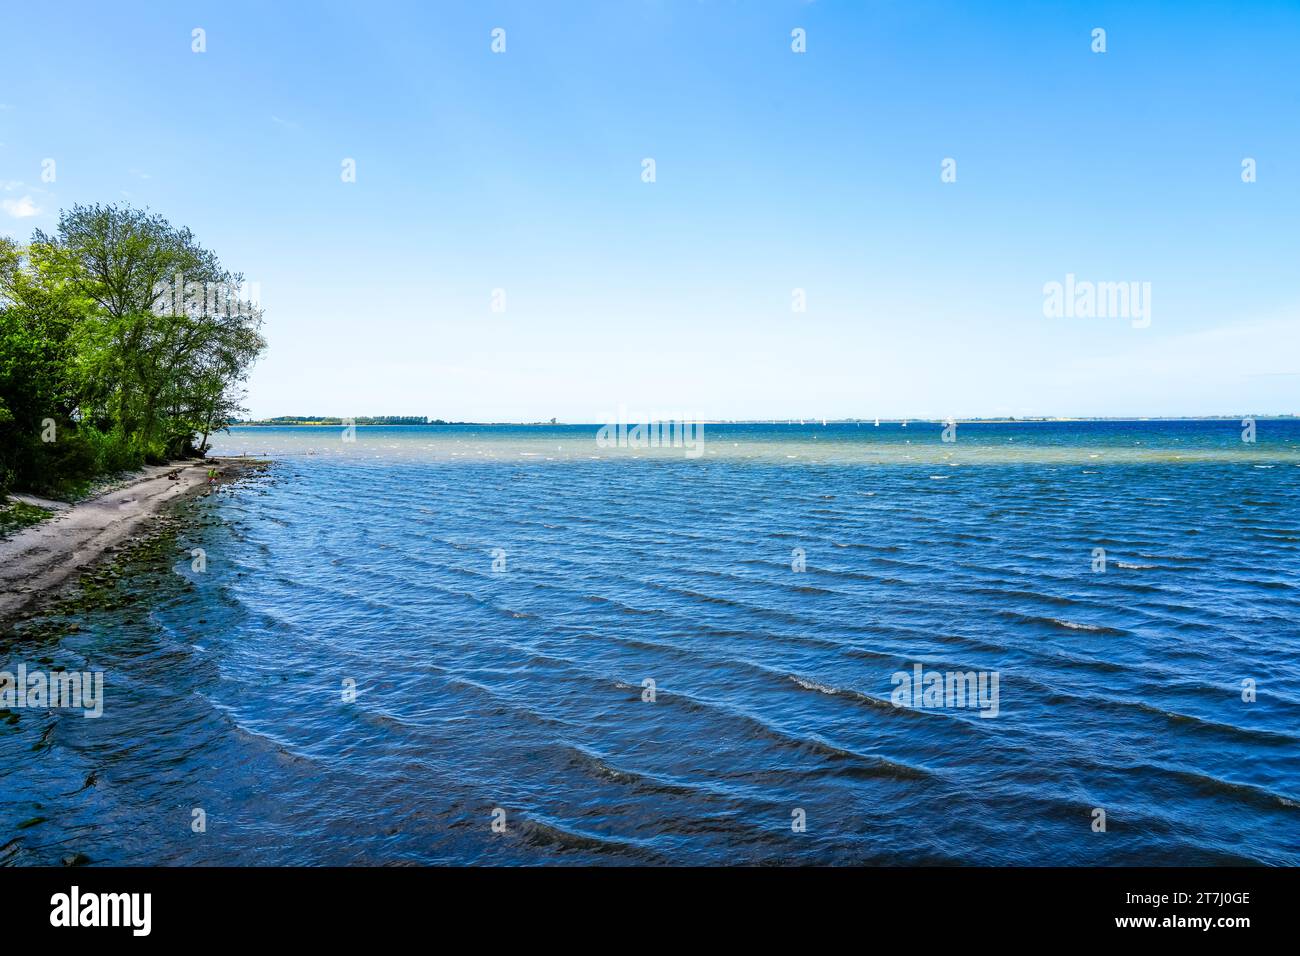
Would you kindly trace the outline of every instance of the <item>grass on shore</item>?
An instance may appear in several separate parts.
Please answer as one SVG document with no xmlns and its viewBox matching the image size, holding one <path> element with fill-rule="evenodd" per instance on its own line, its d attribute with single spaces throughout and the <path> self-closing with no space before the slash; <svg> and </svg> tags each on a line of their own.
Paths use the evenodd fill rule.
<svg viewBox="0 0 1300 956">
<path fill-rule="evenodd" d="M 4 537 L 21 529 L 37 523 L 52 516 L 54 512 L 48 509 L 18 501 L 6 501 L 0 500 L 0 537 Z"/>
</svg>

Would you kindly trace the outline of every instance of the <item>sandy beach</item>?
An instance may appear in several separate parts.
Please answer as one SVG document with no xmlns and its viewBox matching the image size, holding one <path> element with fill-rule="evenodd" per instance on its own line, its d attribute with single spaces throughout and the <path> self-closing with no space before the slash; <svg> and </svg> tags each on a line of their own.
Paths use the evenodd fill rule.
<svg viewBox="0 0 1300 956">
<path fill-rule="evenodd" d="M 11 617 L 55 594 L 78 573 L 145 528 L 169 504 L 187 496 L 204 492 L 209 486 L 207 475 L 210 468 L 216 468 L 224 480 L 254 464 L 248 460 L 214 458 L 146 467 L 124 483 L 84 501 L 72 505 L 19 494 L 10 496 L 15 500 L 47 507 L 57 514 L 0 540 L 0 620 Z"/>
</svg>

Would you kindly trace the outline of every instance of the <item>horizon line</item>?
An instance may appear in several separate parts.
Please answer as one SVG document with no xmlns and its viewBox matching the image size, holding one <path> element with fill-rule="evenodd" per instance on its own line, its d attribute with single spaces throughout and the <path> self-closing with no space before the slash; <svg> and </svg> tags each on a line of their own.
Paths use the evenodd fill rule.
<svg viewBox="0 0 1300 956">
<path fill-rule="evenodd" d="M 1027 423 L 1205 421 L 1270 420 L 1300 419 L 1300 413 L 1234 413 L 1203 415 L 1121 415 L 1113 416 L 1061 415 L 910 417 L 850 418 L 793 417 L 740 419 L 704 418 L 674 419 L 657 416 L 645 418 L 644 422 L 688 421 L 693 423 L 719 425 L 747 425 L 756 424 L 805 426 L 840 424 L 894 424 L 916 422 L 944 424 L 950 421 L 958 423 Z M 612 424 L 610 421 L 516 420 L 448 420 L 416 415 L 372 415 L 334 416 L 281 415 L 272 417 L 235 420 L 228 423 L 228 427 L 274 424 L 309 426 L 313 424 L 330 425 L 352 422 L 356 427 L 417 427 L 428 425 L 518 426 L 579 426 Z M 626 424 L 640 424 L 642 419 L 628 419 Z"/>
</svg>

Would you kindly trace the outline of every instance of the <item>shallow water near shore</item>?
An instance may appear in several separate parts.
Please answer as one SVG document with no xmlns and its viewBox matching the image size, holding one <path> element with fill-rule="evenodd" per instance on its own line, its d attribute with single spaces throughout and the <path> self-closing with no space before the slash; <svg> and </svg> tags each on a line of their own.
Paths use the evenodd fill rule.
<svg viewBox="0 0 1300 956">
<path fill-rule="evenodd" d="M 1256 443 L 1242 443 L 1239 421 L 968 424 L 947 444 L 937 423 L 705 426 L 703 453 L 692 460 L 679 449 L 597 448 L 594 426 L 363 428 L 347 443 L 338 428 L 240 428 L 218 438 L 214 453 L 276 457 L 273 467 L 178 508 L 179 522 L 157 549 L 123 565 L 108 605 L 27 621 L 0 651 L 0 665 L 105 671 L 104 717 L 37 708 L 0 715 L 0 863 L 251 864 L 438 863 L 1300 864 L 1300 421 L 1259 421 Z M 895 708 L 893 674 L 922 670 L 998 674 L 997 716 L 969 707 Z"/>
</svg>

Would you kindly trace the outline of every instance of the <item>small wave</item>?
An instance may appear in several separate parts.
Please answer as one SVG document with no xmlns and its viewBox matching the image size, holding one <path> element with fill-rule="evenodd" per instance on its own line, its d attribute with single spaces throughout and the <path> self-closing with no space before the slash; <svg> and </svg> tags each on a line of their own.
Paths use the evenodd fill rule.
<svg viewBox="0 0 1300 956">
<path fill-rule="evenodd" d="M 640 849 L 621 841 L 585 833 L 535 819 L 525 818 L 519 825 L 525 843 L 539 847 L 548 847 L 562 851 L 583 851 L 595 853 L 643 853 Z"/>
<path fill-rule="evenodd" d="M 1258 730 L 1165 709 L 1140 701 L 1134 704 L 1138 710 L 1159 716 L 1176 724 L 1183 724 L 1224 736 L 1257 743 L 1267 742 L 1279 745 L 1295 745 L 1300 739 L 1293 735 L 1269 730 Z"/>
<path fill-rule="evenodd" d="M 826 759 L 832 766 L 837 774 L 862 778 L 885 778 L 911 781 L 928 779 L 934 775 L 930 771 L 877 756 L 869 756 L 839 747 L 813 736 L 802 743 L 801 749 Z"/>
<path fill-rule="evenodd" d="M 829 686 L 791 674 L 788 678 L 804 689 L 818 691 L 826 694 L 833 695 L 839 694 L 839 689 Z"/>
<path fill-rule="evenodd" d="M 627 786 L 642 792 L 678 796 L 690 796 L 695 795 L 700 791 L 694 787 L 667 782 L 645 773 L 625 770 L 614 766 L 602 757 L 583 748 L 569 745 L 565 747 L 570 753 L 570 764 L 597 779 Z"/>
<path fill-rule="evenodd" d="M 811 594 L 832 595 L 837 592 L 810 585 L 801 585 L 790 589 L 796 593 Z"/>
<path fill-rule="evenodd" d="M 1268 808 L 1279 807 L 1290 809 L 1300 807 L 1300 803 L 1290 797 L 1257 785 L 1235 782 L 1201 772 L 1152 764 L 1144 764 L 1128 769 L 1144 774 L 1160 774 L 1170 776 L 1203 793 L 1228 797 L 1254 805 Z"/>
<path fill-rule="evenodd" d="M 1076 622 L 1055 618 L 1050 618 L 1051 623 L 1070 629 L 1083 630 L 1097 632 L 1107 631 L 1111 629 L 1100 626 Z"/>
<path fill-rule="evenodd" d="M 1080 602 L 1073 599 L 1034 591 L 996 587 L 974 586 L 968 586 L 960 589 L 965 593 L 994 597 L 1002 600 L 1019 599 L 1038 601 L 1054 605 L 1071 607 L 1078 606 Z"/>
<path fill-rule="evenodd" d="M 1043 625 L 1055 628 L 1116 636 L 1123 636 L 1127 634 L 1126 630 L 1106 626 L 1068 620 L 1062 618 L 1027 615 L 1012 611 L 999 611 L 1000 616 L 1014 620 L 1022 623 Z"/>
<path fill-rule="evenodd" d="M 618 600 L 600 595 L 589 594 L 583 596 L 583 600 L 595 603 L 607 604 L 623 614 L 640 615 L 659 615 L 672 613 L 662 608 L 639 608 L 628 605 Z"/>
<path fill-rule="evenodd" d="M 937 710 L 925 710 L 895 706 L 891 701 L 850 689 L 834 687 L 789 673 L 787 678 L 803 689 L 836 697 L 886 713 L 923 718 L 935 716 L 951 718 L 951 714 Z"/>
</svg>

